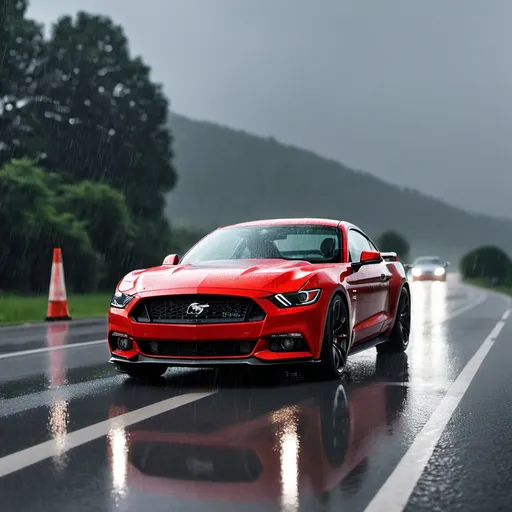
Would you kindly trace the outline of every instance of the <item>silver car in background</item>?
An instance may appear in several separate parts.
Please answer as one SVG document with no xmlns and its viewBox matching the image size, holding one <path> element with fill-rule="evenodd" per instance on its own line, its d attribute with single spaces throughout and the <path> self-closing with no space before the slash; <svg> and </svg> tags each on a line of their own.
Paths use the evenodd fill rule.
<svg viewBox="0 0 512 512">
<path fill-rule="evenodd" d="M 423 281 L 427 280 L 432 281 L 446 281 L 447 268 L 450 264 L 450 262 L 442 262 L 440 258 L 436 256 L 424 256 L 416 259 L 410 267 L 410 271 L 413 281 Z"/>
</svg>

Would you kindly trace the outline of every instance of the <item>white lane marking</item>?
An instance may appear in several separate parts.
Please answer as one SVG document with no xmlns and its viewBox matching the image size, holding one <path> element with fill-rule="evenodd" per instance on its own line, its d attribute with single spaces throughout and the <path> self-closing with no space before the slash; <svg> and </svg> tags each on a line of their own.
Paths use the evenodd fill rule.
<svg viewBox="0 0 512 512">
<path fill-rule="evenodd" d="M 445 428 L 484 360 L 504 326 L 505 322 L 500 319 L 479 348 L 451 386 L 430 418 L 397 466 L 366 508 L 364 512 L 402 512 L 405 508 L 411 495 L 427 464 Z"/>
<path fill-rule="evenodd" d="M 217 392 L 189 393 L 167 399 L 133 411 L 120 415 L 73 432 L 57 439 L 50 440 L 4 457 L 0 459 L 0 477 L 7 475 L 54 456 L 62 451 L 62 445 L 66 446 L 67 451 L 99 438 L 106 436 L 114 425 L 126 427 L 209 396 Z"/>
<path fill-rule="evenodd" d="M 0 354 L 0 360 L 9 358 L 25 356 L 47 352 L 55 350 L 60 350 L 95 345 L 103 343 L 107 347 L 107 342 L 106 338 L 101 340 L 96 340 L 90 341 L 71 344 L 59 345 L 61 346 L 46 347 L 37 349 L 33 349 L 2 354 Z"/>
<path fill-rule="evenodd" d="M 112 377 L 108 377 L 96 380 L 67 385 L 60 387 L 52 388 L 42 391 L 21 395 L 11 398 L 6 398 L 0 399 L 0 418 L 17 414 L 41 407 L 50 406 L 55 399 L 66 400 L 77 400 L 92 395 L 96 397 L 102 393 L 106 393 L 111 391 L 113 385 L 118 384 L 122 379 L 121 375 L 116 375 Z"/>
<path fill-rule="evenodd" d="M 509 310 L 505 311 L 505 312 L 502 317 L 502 320 L 505 321 L 507 320 L 510 314 L 510 310 Z"/>
</svg>

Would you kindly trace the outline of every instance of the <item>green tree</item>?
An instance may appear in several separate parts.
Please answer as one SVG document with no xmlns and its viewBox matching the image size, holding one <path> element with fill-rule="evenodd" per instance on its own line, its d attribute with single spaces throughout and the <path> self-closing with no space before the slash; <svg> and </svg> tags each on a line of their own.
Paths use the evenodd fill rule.
<svg viewBox="0 0 512 512">
<path fill-rule="evenodd" d="M 54 184 L 56 177 L 35 166 L 33 162 L 27 159 L 12 161 L 0 169 L 0 239 L 3 245 L 0 255 L 0 266 L 1 286 L 2 290 L 41 292 L 48 290 L 50 276 L 52 251 L 54 247 L 62 247 L 65 260 L 66 284 L 71 291 L 91 291 L 96 288 L 102 263 L 101 257 L 93 248 L 83 223 L 70 213 L 58 211 L 56 196 L 48 184 Z"/>
<path fill-rule="evenodd" d="M 74 20 L 70 17 L 63 17 L 54 25 L 51 37 L 47 44 L 47 57 L 37 94 L 45 98 L 38 116 L 43 121 L 45 136 L 43 150 L 46 158 L 41 162 L 49 169 L 65 169 L 72 173 L 76 181 L 89 180 L 108 183 L 125 193 L 131 213 L 135 216 L 150 219 L 161 216 L 165 205 L 165 194 L 175 186 L 176 176 L 172 165 L 171 134 L 167 122 L 169 104 L 160 87 L 150 81 L 150 69 L 141 59 L 130 56 L 127 40 L 121 27 L 113 23 L 109 18 L 80 12 Z"/>
<path fill-rule="evenodd" d="M 408 242 L 405 237 L 398 233 L 392 230 L 388 230 L 380 235 L 377 240 L 377 245 L 380 251 L 385 252 L 397 252 L 398 258 L 402 261 L 406 261 L 409 257 L 410 250 L 410 246 Z"/>
<path fill-rule="evenodd" d="M 103 278 L 100 284 L 101 288 L 112 288 L 122 276 L 129 271 L 129 256 L 134 246 L 136 227 L 128 211 L 124 195 L 119 191 L 105 184 L 89 181 L 85 181 L 76 184 L 60 186 L 58 205 L 61 210 L 73 213 L 75 217 L 81 220 L 90 238 L 94 250 L 103 255 L 105 262 L 105 270 Z"/>
<path fill-rule="evenodd" d="M 151 221 L 146 221 L 142 219 L 137 219 L 135 235 L 136 243 L 134 248 L 129 257 L 129 265 L 132 269 L 136 268 L 139 269 L 162 264 L 163 259 L 170 251 L 172 240 L 172 233 L 169 225 L 163 217 L 157 217 Z"/>
<path fill-rule="evenodd" d="M 40 66 L 44 53 L 44 44 L 42 26 L 25 18 L 28 0 L 3 0 L 0 4 L 0 156 L 0 166 L 13 157 L 19 157 L 28 154 L 36 154 L 40 142 L 37 138 L 37 122 L 34 117 L 33 103 L 35 99 L 34 93 L 37 83 Z"/>
<path fill-rule="evenodd" d="M 201 231 L 189 228 L 182 227 L 180 228 L 174 228 L 172 232 L 170 244 L 168 252 L 173 252 L 181 256 L 182 256 L 194 245 L 202 238 L 207 235 L 207 231 Z"/>
<path fill-rule="evenodd" d="M 488 279 L 495 283 L 502 283 L 512 278 L 512 262 L 507 254 L 501 248 L 494 246 L 481 246 L 469 252 L 463 256 L 460 262 L 460 271 L 463 279 L 478 278 Z"/>
</svg>

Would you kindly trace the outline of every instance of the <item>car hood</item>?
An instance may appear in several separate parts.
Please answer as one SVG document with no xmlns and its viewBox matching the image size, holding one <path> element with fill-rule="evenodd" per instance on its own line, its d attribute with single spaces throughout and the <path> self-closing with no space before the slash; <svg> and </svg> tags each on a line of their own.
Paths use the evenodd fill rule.
<svg viewBox="0 0 512 512">
<path fill-rule="evenodd" d="M 127 275 L 119 285 L 119 290 L 125 293 L 138 293 L 156 291 L 183 289 L 188 289 L 192 292 L 197 293 L 202 289 L 220 288 L 265 291 L 263 292 L 288 291 L 299 289 L 308 280 L 315 269 L 314 265 L 304 261 L 270 260 L 229 260 L 171 266 L 162 266 L 133 272 Z"/>
</svg>

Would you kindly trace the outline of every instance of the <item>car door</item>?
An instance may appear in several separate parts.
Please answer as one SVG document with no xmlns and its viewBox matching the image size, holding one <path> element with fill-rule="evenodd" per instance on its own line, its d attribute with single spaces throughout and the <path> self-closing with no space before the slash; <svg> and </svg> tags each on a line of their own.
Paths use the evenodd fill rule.
<svg viewBox="0 0 512 512">
<path fill-rule="evenodd" d="M 372 294 L 377 314 L 381 315 L 381 326 L 389 317 L 389 293 L 390 281 L 392 277 L 392 273 L 390 271 L 386 262 L 383 261 L 379 264 L 374 266 L 375 270 L 379 275 L 379 280 L 375 283 Z M 370 239 L 368 240 L 372 251 L 380 252 Z"/>
<path fill-rule="evenodd" d="M 385 309 L 388 283 L 387 269 L 384 263 L 376 263 L 362 266 L 359 270 L 347 277 L 346 281 L 349 285 L 355 312 L 353 322 L 355 337 L 355 343 L 364 341 L 380 333 L 385 318 L 382 313 Z M 367 237 L 359 231 L 353 228 L 348 231 L 347 237 L 348 241 L 349 257 L 351 262 L 360 261 L 362 251 L 376 251 L 375 247 Z"/>
</svg>

